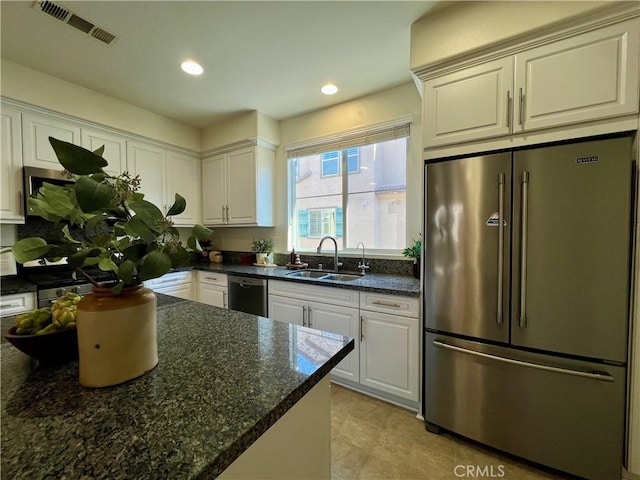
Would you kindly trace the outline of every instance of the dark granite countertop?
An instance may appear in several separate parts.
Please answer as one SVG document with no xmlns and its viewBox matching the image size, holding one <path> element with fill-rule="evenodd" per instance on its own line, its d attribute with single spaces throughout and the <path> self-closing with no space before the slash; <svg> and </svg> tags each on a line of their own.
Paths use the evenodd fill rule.
<svg viewBox="0 0 640 480">
<path fill-rule="evenodd" d="M 284 267 L 260 267 L 245 265 L 206 264 L 194 267 L 195 269 L 230 274 L 237 274 L 252 277 L 308 283 L 325 286 L 352 289 L 382 293 L 416 297 L 420 297 L 420 280 L 410 276 L 406 276 L 386 274 L 368 273 L 357 280 L 345 281 L 290 277 L 286 274 L 294 272 Z M 331 270 L 325 271 L 332 274 Z"/>
<path fill-rule="evenodd" d="M 415 297 L 420 297 L 420 280 L 410 276 L 386 274 L 368 273 L 359 279 L 350 281 L 328 280 L 288 277 L 286 273 L 290 273 L 294 270 L 288 270 L 284 267 L 259 267 L 246 265 L 228 264 L 199 264 L 187 267 L 176 270 L 199 270 L 231 274 L 235 274 L 252 277 L 292 281 L 341 288 L 354 289 L 364 291 Z M 31 291 L 35 291 L 35 287 L 31 283 L 20 280 L 6 280 L 3 277 L 1 285 L 1 295 Z M 331 274 L 331 269 L 326 271 Z"/>
<path fill-rule="evenodd" d="M 30 282 L 13 277 L 1 277 L 0 283 L 1 295 L 9 295 L 36 291 L 36 285 Z"/>
<path fill-rule="evenodd" d="M 158 337 L 159 365 L 142 377 L 122 385 L 100 389 L 83 388 L 79 383 L 77 361 L 61 366 L 38 365 L 7 342 L 1 345 L 2 459 L 2 479 L 54 478 L 99 479 L 214 478 L 272 425 L 353 349 L 353 340 L 345 337 L 339 340 L 315 330 L 238 312 L 225 310 L 199 303 L 158 295 Z M 1 321 L 5 328 L 13 322 L 10 317 Z"/>
</svg>

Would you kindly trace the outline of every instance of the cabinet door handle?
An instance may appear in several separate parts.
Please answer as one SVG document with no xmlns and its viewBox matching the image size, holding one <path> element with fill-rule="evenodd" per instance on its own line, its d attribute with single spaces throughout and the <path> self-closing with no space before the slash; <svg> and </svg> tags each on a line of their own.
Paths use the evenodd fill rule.
<svg viewBox="0 0 640 480">
<path fill-rule="evenodd" d="M 306 327 L 307 325 L 307 320 L 306 322 L 307 314 L 307 307 L 303 305 L 302 325 Z"/>
<path fill-rule="evenodd" d="M 390 303 L 382 301 L 378 301 L 376 300 L 371 303 L 374 305 L 384 306 L 388 307 L 397 308 L 401 308 L 401 305 L 397 303 Z"/>
<path fill-rule="evenodd" d="M 221 207 L 222 211 L 221 214 L 223 223 L 224 221 L 225 223 L 225 207 L 223 204 Z"/>
<path fill-rule="evenodd" d="M 511 121 L 512 103 L 511 94 L 509 90 L 507 92 L 507 97 L 506 124 L 507 128 L 511 128 Z"/>
<path fill-rule="evenodd" d="M 13 302 L 11 303 L 5 303 L 1 305 L 0 304 L 0 309 L 5 309 L 19 307 L 23 305 L 19 302 Z"/>
<path fill-rule="evenodd" d="M 360 317 L 360 341 L 362 342 L 364 339 L 364 317 L 362 314 Z"/>
<path fill-rule="evenodd" d="M 523 88 L 519 88 L 519 125 L 522 125 L 523 123 L 524 100 Z"/>
<path fill-rule="evenodd" d="M 227 305 L 226 296 L 227 296 L 226 292 L 223 291 L 222 293 L 223 297 L 223 308 L 226 309 L 227 309 Z"/>
<path fill-rule="evenodd" d="M 226 211 L 226 222 L 229 223 L 229 207 L 228 205 L 225 207 Z"/>
<path fill-rule="evenodd" d="M 310 305 L 307 309 L 307 327 L 311 328 L 311 308 Z"/>
</svg>

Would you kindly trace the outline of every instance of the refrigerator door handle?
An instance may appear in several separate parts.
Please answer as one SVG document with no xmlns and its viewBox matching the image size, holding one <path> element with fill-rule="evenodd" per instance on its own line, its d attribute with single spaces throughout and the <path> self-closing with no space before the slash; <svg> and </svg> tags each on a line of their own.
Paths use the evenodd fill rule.
<svg viewBox="0 0 640 480">
<path fill-rule="evenodd" d="M 528 193 L 529 171 L 523 171 L 521 175 L 522 202 L 521 209 L 521 238 L 520 290 L 520 302 L 519 327 L 526 327 L 526 305 L 527 283 L 527 247 L 528 219 L 527 215 L 528 211 Z"/>
<path fill-rule="evenodd" d="M 539 364 L 518 360 L 498 356 L 464 348 L 444 343 L 440 341 L 434 340 L 432 344 L 436 347 L 454 351 L 514 365 L 541 370 L 557 373 L 587 378 L 595 380 L 610 382 L 614 382 L 614 377 L 605 372 L 599 372 L 576 370 Z"/>
<path fill-rule="evenodd" d="M 504 220 L 503 222 L 504 212 L 505 173 L 500 173 L 498 176 L 499 192 L 499 212 L 498 225 L 498 264 L 497 281 L 498 285 L 497 292 L 497 311 L 496 322 L 501 325 L 503 321 L 503 311 L 502 307 L 503 303 L 503 279 L 504 257 Z"/>
</svg>

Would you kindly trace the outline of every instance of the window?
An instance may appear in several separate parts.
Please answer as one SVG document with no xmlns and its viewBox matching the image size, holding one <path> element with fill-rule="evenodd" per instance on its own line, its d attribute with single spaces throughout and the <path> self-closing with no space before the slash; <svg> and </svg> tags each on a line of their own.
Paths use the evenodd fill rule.
<svg viewBox="0 0 640 480">
<path fill-rule="evenodd" d="M 342 151 L 334 151 L 330 152 L 322 153 L 322 177 L 338 175 L 341 171 L 341 159 Z M 347 169 L 348 173 L 357 173 L 359 170 L 359 147 L 353 147 L 345 150 L 347 157 Z"/>
<path fill-rule="evenodd" d="M 315 251 L 321 237 L 328 235 L 335 237 L 340 251 L 355 250 L 359 242 L 363 242 L 369 252 L 399 254 L 406 245 L 406 170 L 409 124 L 354 138 L 319 146 L 306 146 L 296 150 L 289 150 L 290 168 L 289 190 L 290 194 L 290 234 L 289 243 L 299 251 Z M 305 172 L 301 177 L 299 172 Z"/>
</svg>

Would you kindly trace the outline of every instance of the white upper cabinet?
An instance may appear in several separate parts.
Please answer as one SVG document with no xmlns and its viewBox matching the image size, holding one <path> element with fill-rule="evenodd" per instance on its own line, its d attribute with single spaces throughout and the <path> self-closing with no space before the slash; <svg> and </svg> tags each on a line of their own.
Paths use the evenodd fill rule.
<svg viewBox="0 0 640 480">
<path fill-rule="evenodd" d="M 49 169 L 62 170 L 62 168 L 49 141 L 49 137 L 51 137 L 77 145 L 81 145 L 81 132 L 79 126 L 54 118 L 27 113 L 23 113 L 22 118 L 23 142 L 23 155 L 24 165 Z"/>
<path fill-rule="evenodd" d="M 474 139 L 507 135 L 511 133 L 511 117 L 513 74 L 513 58 L 509 57 L 484 64 L 427 81 L 424 86 L 425 118 L 424 132 L 426 145 L 430 146 L 470 141 Z"/>
<path fill-rule="evenodd" d="M 89 150 L 94 151 L 103 146 L 104 146 L 103 158 L 109 163 L 105 171 L 110 174 L 116 176 L 125 171 L 127 166 L 126 161 L 126 140 L 122 137 L 103 131 L 96 129 L 82 128 L 81 134 L 83 147 Z"/>
<path fill-rule="evenodd" d="M 203 221 L 206 225 L 220 225 L 225 223 L 226 215 L 226 155 L 222 154 L 203 159 L 202 164 L 202 199 Z"/>
<path fill-rule="evenodd" d="M 614 25 L 527 51 L 516 56 L 516 88 L 519 100 L 516 104 L 516 114 L 515 131 L 525 131 L 638 113 L 638 19 L 632 21 Z"/>
<path fill-rule="evenodd" d="M 170 205 L 167 205 L 166 162 L 166 154 L 165 150 L 154 145 L 141 142 L 132 142 L 127 142 L 127 168 L 132 176 L 139 175 L 141 179 L 140 192 L 144 194 L 146 200 L 155 204 L 165 215 Z"/>
<path fill-rule="evenodd" d="M 175 193 L 180 194 L 186 201 L 186 206 L 185 210 L 182 214 L 172 217 L 175 225 L 180 226 L 192 226 L 201 222 L 201 166 L 200 159 L 171 151 L 167 151 L 166 157 L 167 169 L 167 203 L 170 208 L 175 199 Z"/>
<path fill-rule="evenodd" d="M 424 82 L 424 146 L 429 148 L 495 138 L 505 138 L 535 131 L 560 127 L 570 128 L 576 125 L 630 115 L 638 113 L 639 74 L 638 70 L 639 40 L 639 21 L 636 18 L 572 36 L 565 34 L 562 39 L 554 41 L 534 40 L 527 45 L 510 49 L 518 53 L 482 63 L 470 62 L 471 66 L 428 79 Z M 590 133 L 611 133 L 611 130 L 599 132 L 597 128 Z"/>
<path fill-rule="evenodd" d="M 23 183 L 22 168 L 23 168 L 22 145 L 21 116 L 19 111 L 3 106 L 0 115 L 1 122 L 0 129 L 1 133 L 0 144 L 0 218 L 0 223 L 24 223 L 25 219 L 23 209 L 23 197 L 22 193 Z"/>
<path fill-rule="evenodd" d="M 260 146 L 250 146 L 214 155 L 204 159 L 202 168 L 203 208 L 203 217 L 205 225 L 254 226 L 274 226 L 274 151 Z"/>
</svg>

